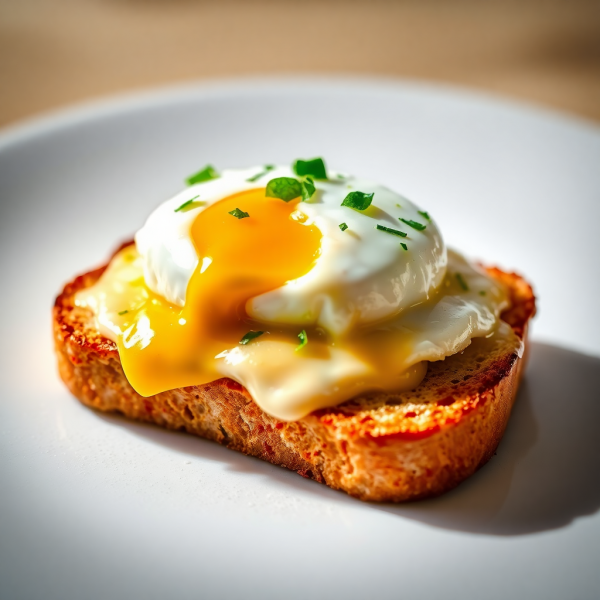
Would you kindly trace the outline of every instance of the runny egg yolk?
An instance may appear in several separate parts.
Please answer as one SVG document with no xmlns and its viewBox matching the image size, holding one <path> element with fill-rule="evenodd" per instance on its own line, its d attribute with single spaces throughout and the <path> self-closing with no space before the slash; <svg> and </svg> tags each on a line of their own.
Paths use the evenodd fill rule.
<svg viewBox="0 0 600 600">
<path fill-rule="evenodd" d="M 146 300 L 137 308 L 134 320 L 118 340 L 119 353 L 126 376 L 134 388 L 142 395 L 149 396 L 165 390 L 205 383 L 221 377 L 215 368 L 215 356 L 227 349 L 237 346 L 243 336 L 250 330 L 267 330 L 266 326 L 253 321 L 246 315 L 245 306 L 249 299 L 282 286 L 288 281 L 298 278 L 310 271 L 320 253 L 321 233 L 317 227 L 294 218 L 297 201 L 287 203 L 279 199 L 265 197 L 265 188 L 245 191 L 226 198 L 210 206 L 198 215 L 192 226 L 191 236 L 197 252 L 199 263 L 189 283 L 184 308 L 172 305 L 158 295 L 148 292 Z M 298 327 L 268 329 L 268 339 L 297 340 Z M 248 213 L 250 217 L 239 219 L 229 213 L 237 209 Z"/>
</svg>

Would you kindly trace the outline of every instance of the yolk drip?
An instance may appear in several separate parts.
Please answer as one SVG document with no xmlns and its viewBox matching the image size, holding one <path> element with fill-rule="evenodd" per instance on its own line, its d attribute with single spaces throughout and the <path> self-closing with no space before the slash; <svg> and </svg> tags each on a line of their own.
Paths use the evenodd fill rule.
<svg viewBox="0 0 600 600">
<path fill-rule="evenodd" d="M 209 382 L 222 376 L 215 370 L 215 356 L 225 350 L 237 346 L 241 338 L 250 330 L 266 330 L 265 325 L 254 322 L 246 315 L 245 304 L 251 298 L 282 286 L 288 281 L 300 277 L 310 271 L 320 252 L 321 233 L 316 226 L 304 224 L 292 218 L 297 201 L 286 203 L 279 199 L 265 197 L 265 189 L 255 189 L 235 194 L 216 203 L 199 214 L 192 225 L 191 234 L 200 261 L 189 283 L 184 308 L 169 305 L 164 299 L 151 293 L 137 312 L 133 323 L 118 340 L 119 353 L 126 376 L 134 388 L 142 395 L 149 396 L 166 390 Z M 289 331 L 268 329 L 270 333 L 296 340 L 297 328 Z M 228 213 L 237 208 L 248 213 L 250 217 L 239 219 Z"/>
</svg>

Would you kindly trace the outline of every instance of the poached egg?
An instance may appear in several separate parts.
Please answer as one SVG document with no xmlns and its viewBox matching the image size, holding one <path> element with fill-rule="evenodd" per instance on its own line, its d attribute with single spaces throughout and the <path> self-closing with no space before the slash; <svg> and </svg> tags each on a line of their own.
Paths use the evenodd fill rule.
<svg viewBox="0 0 600 600">
<path fill-rule="evenodd" d="M 77 294 L 76 304 L 93 310 L 100 333 L 116 342 L 124 371 L 133 388 L 144 397 L 175 388 L 202 384 L 226 376 L 244 385 L 262 410 L 282 420 L 296 420 L 319 408 L 333 406 L 362 393 L 380 390 L 398 392 L 416 387 L 425 376 L 428 361 L 439 360 L 463 350 L 474 337 L 508 334 L 498 315 L 508 304 L 503 287 L 457 253 L 447 249 L 435 221 L 406 198 L 374 182 L 325 170 L 323 163 L 315 160 L 287 166 L 226 170 L 219 175 L 210 168 L 201 171 L 182 192 L 159 206 L 135 236 L 135 244 L 118 253 L 95 285 Z"/>
</svg>

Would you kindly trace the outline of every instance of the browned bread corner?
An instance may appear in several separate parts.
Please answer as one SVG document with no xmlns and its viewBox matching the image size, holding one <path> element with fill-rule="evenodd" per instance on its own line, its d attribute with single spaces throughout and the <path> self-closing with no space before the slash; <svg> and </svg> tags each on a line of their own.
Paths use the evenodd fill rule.
<svg viewBox="0 0 600 600">
<path fill-rule="evenodd" d="M 477 339 L 461 354 L 430 364 L 425 378 L 416 390 L 399 394 L 378 393 L 357 398 L 335 407 L 317 411 L 296 422 L 281 422 L 263 412 L 240 384 L 225 378 L 203 385 L 176 389 L 145 398 L 135 392 L 124 375 L 115 344 L 98 333 L 90 311 L 74 306 L 74 294 L 97 281 L 106 266 L 78 277 L 67 285 L 56 300 L 54 308 L 54 338 L 60 376 L 73 394 L 84 404 L 101 411 L 121 413 L 127 417 L 194 434 L 298 472 L 363 500 L 396 502 L 437 495 L 453 488 L 487 462 L 494 452 L 506 427 L 523 369 L 528 323 L 535 312 L 535 300 L 531 287 L 518 275 L 490 267 L 487 273 L 506 284 L 513 305 L 501 315 L 523 342 L 521 348 L 498 341 Z"/>
</svg>

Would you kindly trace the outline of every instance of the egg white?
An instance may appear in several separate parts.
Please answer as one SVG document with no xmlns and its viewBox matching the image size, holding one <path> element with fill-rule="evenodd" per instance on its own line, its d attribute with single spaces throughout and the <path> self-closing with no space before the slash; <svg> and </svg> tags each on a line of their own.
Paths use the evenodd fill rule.
<svg viewBox="0 0 600 600">
<path fill-rule="evenodd" d="M 353 326 L 374 322 L 396 314 L 428 298 L 431 292 L 439 286 L 446 272 L 447 260 L 446 249 L 441 235 L 434 221 L 427 221 L 412 202 L 387 188 L 368 180 L 331 174 L 329 180 L 316 182 L 317 191 L 309 201 L 298 203 L 297 211 L 318 227 L 322 234 L 321 255 L 309 273 L 274 290 L 249 300 L 245 307 L 250 317 L 266 323 L 289 323 L 301 326 L 319 325 L 335 335 L 346 333 Z M 183 306 L 187 287 L 201 257 L 197 257 L 190 234 L 191 225 L 200 212 L 227 196 L 247 190 L 265 187 L 269 180 L 276 177 L 297 177 L 289 167 L 278 167 L 254 182 L 246 181 L 264 169 L 256 167 L 242 170 L 225 170 L 219 178 L 190 187 L 159 207 L 136 235 L 136 245 L 144 260 L 145 279 L 150 288 L 176 305 Z M 367 211 L 357 211 L 341 204 L 351 190 L 374 194 L 372 205 Z M 196 196 L 197 209 L 183 212 L 174 212 L 181 204 Z M 424 231 L 416 231 L 400 221 L 399 217 L 427 224 Z M 376 229 L 377 224 L 406 232 L 408 237 L 402 238 Z M 348 224 L 348 230 L 340 231 L 340 223 Z M 404 242 L 410 248 L 407 253 L 399 243 Z"/>
</svg>

